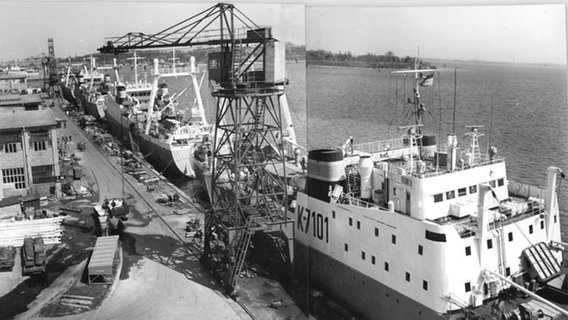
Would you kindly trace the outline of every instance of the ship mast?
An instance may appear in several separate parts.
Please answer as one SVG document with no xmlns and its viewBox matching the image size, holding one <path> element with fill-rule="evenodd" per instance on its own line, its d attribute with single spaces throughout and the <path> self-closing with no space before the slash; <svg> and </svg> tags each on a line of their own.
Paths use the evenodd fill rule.
<svg viewBox="0 0 568 320">
<path fill-rule="evenodd" d="M 416 129 L 416 132 L 419 136 L 421 133 L 421 127 L 423 124 L 423 115 L 425 110 L 425 106 L 421 99 L 420 90 L 421 81 L 419 80 L 424 80 L 423 73 L 432 73 L 436 71 L 436 69 L 419 69 L 419 59 L 418 57 L 414 59 L 414 70 L 409 70 L 393 71 L 392 74 L 414 74 L 413 93 L 415 94 L 412 101 L 409 97 L 409 102 L 413 104 L 414 108 L 414 112 Z"/>
</svg>

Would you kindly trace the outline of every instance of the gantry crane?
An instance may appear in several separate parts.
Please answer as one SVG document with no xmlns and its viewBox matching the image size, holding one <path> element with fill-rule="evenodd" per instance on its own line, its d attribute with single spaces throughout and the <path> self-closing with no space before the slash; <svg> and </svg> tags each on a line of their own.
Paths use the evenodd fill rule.
<svg viewBox="0 0 568 320">
<path fill-rule="evenodd" d="M 258 26 L 231 4 L 219 3 L 156 34 L 130 33 L 120 37 L 106 39 L 106 44 L 97 50 L 103 53 L 121 53 L 130 50 L 182 47 L 213 46 L 219 49 L 208 55 L 208 73 L 213 89 L 212 94 L 216 99 L 212 156 L 209 174 L 211 210 L 206 216 L 205 223 L 203 261 L 231 291 L 236 288 L 237 280 L 246 259 L 252 236 L 257 232 L 280 232 L 287 242 L 290 256 L 292 249 L 292 230 L 293 220 L 287 216 L 288 202 L 286 176 L 286 141 L 296 144 L 286 99 L 284 86 L 287 82 L 285 71 L 284 45 L 272 37 L 271 28 Z"/>
</svg>

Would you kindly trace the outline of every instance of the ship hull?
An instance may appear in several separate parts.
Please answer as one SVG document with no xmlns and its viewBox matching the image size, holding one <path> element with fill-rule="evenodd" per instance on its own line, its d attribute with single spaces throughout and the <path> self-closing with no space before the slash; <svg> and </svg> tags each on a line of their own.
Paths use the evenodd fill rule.
<svg viewBox="0 0 568 320">
<path fill-rule="evenodd" d="M 88 101 L 88 99 L 84 99 L 84 105 L 85 113 L 94 117 L 98 120 L 103 119 L 105 115 L 104 110 L 101 109 L 96 103 Z"/>
<path fill-rule="evenodd" d="M 62 84 L 60 87 L 61 87 L 61 92 L 64 99 L 70 103 L 74 105 L 78 104 L 70 88 L 65 85 Z"/>
<path fill-rule="evenodd" d="M 445 319 L 443 316 L 372 278 L 340 262 L 313 248 L 308 247 L 300 242 L 295 240 L 294 245 L 295 269 L 298 278 L 323 291 L 327 295 L 364 319 L 375 320 L 437 319 Z"/>
<path fill-rule="evenodd" d="M 151 164 L 158 170 L 162 172 L 166 172 L 170 175 L 184 175 L 191 178 L 195 177 L 200 167 L 196 163 L 193 155 L 194 151 L 193 145 L 181 146 L 172 146 L 154 137 L 141 133 L 143 131 L 130 128 L 133 123 L 120 115 L 119 105 L 114 102 L 111 97 L 106 96 L 106 118 L 109 128 L 110 133 L 128 144 L 132 151 L 142 153 L 147 161 Z"/>
</svg>

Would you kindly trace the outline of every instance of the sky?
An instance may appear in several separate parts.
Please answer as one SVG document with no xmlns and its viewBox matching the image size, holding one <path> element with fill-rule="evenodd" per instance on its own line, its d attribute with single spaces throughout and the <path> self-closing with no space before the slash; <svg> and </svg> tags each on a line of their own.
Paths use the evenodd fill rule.
<svg viewBox="0 0 568 320">
<path fill-rule="evenodd" d="M 528 63 L 547 63 L 566 64 L 566 7 L 561 4 L 568 0 L 557 0 L 555 5 L 529 5 L 537 0 L 414 0 L 280 0 L 281 5 L 272 5 L 270 0 L 250 0 L 258 3 L 234 2 L 236 7 L 260 25 L 272 25 L 275 38 L 299 44 L 306 44 L 309 49 L 322 49 L 334 52 L 349 51 L 355 54 L 375 53 L 380 54 L 391 51 L 400 56 L 416 56 L 418 47 L 423 58 L 477 60 Z M 120 36 L 130 32 L 156 33 L 213 5 L 217 1 L 202 3 L 170 0 L 108 1 L 14 1 L 0 0 L 0 61 L 19 59 L 47 52 L 47 38 L 54 38 L 56 57 L 90 54 L 103 45 L 105 37 Z M 435 6 L 425 8 L 424 3 Z M 528 3 L 524 5 L 513 5 L 513 3 Z"/>
<path fill-rule="evenodd" d="M 306 13 L 306 45 L 308 49 L 322 49 L 334 52 L 350 51 L 354 54 L 376 53 L 381 54 L 391 51 L 400 56 L 416 56 L 419 47 L 420 56 L 432 58 L 527 63 L 545 63 L 566 64 L 566 27 L 565 16 L 566 10 L 564 5 L 539 5 L 478 6 L 392 7 L 308 7 Z"/>
<path fill-rule="evenodd" d="M 40 55 L 47 52 L 47 38 L 54 38 L 55 53 L 58 58 L 93 53 L 104 44 L 105 37 L 120 36 L 130 32 L 156 33 L 188 18 L 214 5 L 217 2 L 199 3 L 114 2 L 69 2 L 47 1 L 36 2 L 26 1 L 0 1 L 0 61 L 5 61 Z M 304 6 L 300 5 L 286 4 L 282 5 L 260 4 L 235 4 L 236 7 L 259 26 L 273 26 L 272 33 L 275 38 L 300 44 L 305 44 Z"/>
</svg>

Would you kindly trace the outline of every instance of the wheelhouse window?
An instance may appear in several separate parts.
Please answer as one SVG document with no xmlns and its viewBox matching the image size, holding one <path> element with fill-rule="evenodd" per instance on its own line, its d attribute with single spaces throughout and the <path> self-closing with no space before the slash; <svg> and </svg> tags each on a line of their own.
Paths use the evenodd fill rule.
<svg viewBox="0 0 568 320">
<path fill-rule="evenodd" d="M 465 188 L 462 188 L 458 189 L 458 196 L 462 197 L 463 196 L 467 195 L 467 189 Z"/>
<path fill-rule="evenodd" d="M 469 187 L 469 193 L 472 194 L 477 193 L 477 185 L 473 185 Z"/>
<path fill-rule="evenodd" d="M 441 193 L 437 194 L 436 194 L 432 197 L 434 197 L 434 201 L 435 203 L 443 201 L 443 194 Z"/>
</svg>

